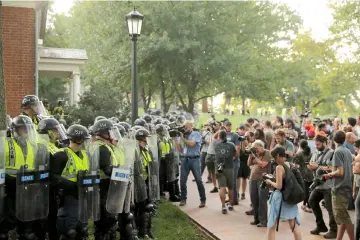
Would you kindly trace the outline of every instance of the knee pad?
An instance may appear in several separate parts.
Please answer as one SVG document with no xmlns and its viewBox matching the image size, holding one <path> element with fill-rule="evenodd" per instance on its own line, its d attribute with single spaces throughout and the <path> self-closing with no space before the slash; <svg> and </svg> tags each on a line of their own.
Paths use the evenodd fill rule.
<svg viewBox="0 0 360 240">
<path fill-rule="evenodd" d="M 127 222 L 132 222 L 134 218 L 134 215 L 132 213 L 128 213 L 127 215 L 127 219 L 126 217 Z"/>
<path fill-rule="evenodd" d="M 75 229 L 70 229 L 66 234 L 67 238 L 70 239 L 75 239 L 77 235 L 77 233 Z"/>
<path fill-rule="evenodd" d="M 25 239 L 29 240 L 33 240 L 37 239 L 37 237 L 35 233 L 25 233 L 24 236 Z"/>
<path fill-rule="evenodd" d="M 154 210 L 154 205 L 150 203 L 151 204 L 147 204 L 145 208 L 146 212 L 150 212 Z"/>
</svg>

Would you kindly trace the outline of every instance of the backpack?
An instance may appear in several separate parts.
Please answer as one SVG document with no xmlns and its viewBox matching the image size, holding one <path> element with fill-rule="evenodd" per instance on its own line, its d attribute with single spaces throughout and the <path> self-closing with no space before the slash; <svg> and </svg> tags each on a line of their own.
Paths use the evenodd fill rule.
<svg viewBox="0 0 360 240">
<path fill-rule="evenodd" d="M 299 169 L 298 169 L 292 165 L 290 165 L 290 169 L 286 164 L 284 164 L 285 174 L 285 182 L 284 186 L 282 190 L 283 194 L 283 200 L 290 204 L 295 205 L 305 200 L 305 194 L 304 181 Z"/>
</svg>

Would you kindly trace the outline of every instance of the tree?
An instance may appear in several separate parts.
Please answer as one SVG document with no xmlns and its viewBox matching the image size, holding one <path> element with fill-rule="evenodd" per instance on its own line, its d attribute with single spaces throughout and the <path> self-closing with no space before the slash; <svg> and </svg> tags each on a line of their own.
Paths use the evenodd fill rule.
<svg viewBox="0 0 360 240">
<path fill-rule="evenodd" d="M 54 104 L 55 103 L 60 99 L 65 99 L 67 98 L 67 94 L 66 84 L 67 84 L 66 80 L 59 78 L 54 78 L 40 77 L 39 80 L 39 97 L 40 95 L 42 99 L 47 99 L 50 103 Z"/>
<path fill-rule="evenodd" d="M 6 106 L 5 84 L 4 73 L 3 53 L 2 36 L 2 1 L 0 1 L 0 48 L 0 102 L 1 100 L 0 109 L 0 132 L 1 130 L 5 130 L 7 129 L 6 120 L 7 111 Z"/>
</svg>

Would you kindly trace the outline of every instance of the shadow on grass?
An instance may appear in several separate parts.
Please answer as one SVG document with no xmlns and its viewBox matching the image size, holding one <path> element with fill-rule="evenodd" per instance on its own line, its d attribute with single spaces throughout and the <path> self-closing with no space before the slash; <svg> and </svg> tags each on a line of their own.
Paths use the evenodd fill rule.
<svg viewBox="0 0 360 240">
<path fill-rule="evenodd" d="M 187 215 L 171 203 L 167 201 L 161 201 L 157 214 L 157 216 L 153 218 L 153 231 L 155 239 L 164 240 L 176 239 L 179 240 L 206 240 L 210 239 L 197 228 L 191 221 Z"/>
</svg>

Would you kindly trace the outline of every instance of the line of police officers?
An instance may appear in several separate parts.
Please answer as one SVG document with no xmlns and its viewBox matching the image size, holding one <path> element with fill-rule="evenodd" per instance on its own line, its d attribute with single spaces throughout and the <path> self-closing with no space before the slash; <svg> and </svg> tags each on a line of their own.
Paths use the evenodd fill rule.
<svg viewBox="0 0 360 240">
<path fill-rule="evenodd" d="M 78 124 L 71 125 L 66 131 L 64 126 L 51 116 L 47 116 L 43 105 L 35 95 L 28 95 L 23 98 L 22 104 L 23 112 L 10 121 L 8 130 L 0 132 L 0 239 L 88 239 L 88 221 L 94 221 L 94 239 L 116 239 L 116 231 L 120 232 L 120 239 L 152 238 L 152 217 L 156 214 L 157 202 L 167 188 L 171 201 L 179 201 L 178 170 L 178 154 L 174 146 L 178 138 L 170 138 L 167 130 L 170 122 L 158 116 L 154 117 L 147 115 L 136 121 L 133 127 L 114 118 L 97 117 L 90 129 Z"/>
</svg>

